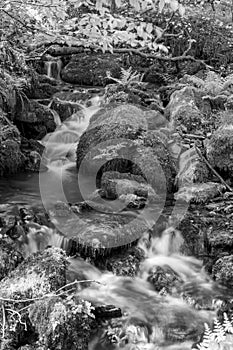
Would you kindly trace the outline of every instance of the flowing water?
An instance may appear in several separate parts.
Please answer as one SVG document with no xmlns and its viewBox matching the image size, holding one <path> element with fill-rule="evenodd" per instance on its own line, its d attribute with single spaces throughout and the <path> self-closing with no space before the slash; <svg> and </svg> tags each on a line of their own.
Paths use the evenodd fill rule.
<svg viewBox="0 0 233 350">
<path fill-rule="evenodd" d="M 96 305 L 111 304 L 122 309 L 123 317 L 120 321 L 120 326 L 108 323 L 104 328 L 98 330 L 89 343 L 89 350 L 154 350 L 158 349 L 177 350 L 190 349 L 193 342 L 202 331 L 204 322 L 208 322 L 213 319 L 215 312 L 210 303 L 227 292 L 214 284 L 203 271 L 201 262 L 192 257 L 183 256 L 179 252 L 183 239 L 181 233 L 169 227 L 160 237 L 153 237 L 149 245 L 143 241 L 139 242 L 140 247 L 144 250 L 146 258 L 142 264 L 136 278 L 122 277 L 116 276 L 110 272 L 102 271 L 80 258 L 70 258 L 69 274 L 72 281 L 81 276 L 86 279 L 96 281 L 100 284 L 92 283 L 86 288 L 79 291 L 80 296 L 92 302 Z M 75 151 L 80 137 L 87 127 L 91 117 L 99 108 L 99 99 L 94 98 L 90 107 L 81 104 L 83 114 L 77 113 L 62 124 L 59 117 L 55 112 L 54 117 L 57 127 L 55 132 L 47 136 L 41 141 L 45 148 L 43 156 L 43 161 L 48 170 L 40 174 L 20 174 L 0 181 L 0 212 L 12 212 L 20 206 L 42 206 L 41 197 L 41 189 L 39 185 L 43 184 L 43 190 L 46 195 L 46 200 L 51 203 L 60 199 L 56 178 L 62 179 L 62 186 L 68 202 L 79 202 L 81 196 L 77 187 L 77 174 L 75 168 Z M 37 225 L 32 225 L 28 236 L 27 255 L 42 249 L 49 245 L 65 248 L 64 237 L 53 229 Z M 173 270 L 182 282 L 175 292 L 173 296 L 163 294 L 156 292 L 152 284 L 148 282 L 149 271 L 156 266 L 168 267 Z M 209 310 L 200 307 L 199 310 L 190 305 L 184 297 L 185 293 L 192 299 L 207 300 Z M 110 337 L 106 329 L 111 330 L 114 334 L 114 343 L 109 341 Z M 51 68 L 48 64 L 48 75 L 51 74 Z"/>
</svg>

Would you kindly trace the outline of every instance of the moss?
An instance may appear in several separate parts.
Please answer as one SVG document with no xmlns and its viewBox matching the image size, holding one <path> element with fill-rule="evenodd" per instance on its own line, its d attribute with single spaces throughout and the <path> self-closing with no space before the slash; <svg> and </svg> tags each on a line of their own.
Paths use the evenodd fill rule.
<svg viewBox="0 0 233 350">
<path fill-rule="evenodd" d="M 211 165 L 227 176 L 227 177 L 232 179 L 233 162 L 232 157 L 233 159 L 233 123 L 226 124 L 225 123 L 217 129 L 212 135 L 208 143 L 207 142 L 207 147 L 206 151 L 207 153 L 207 157 Z"/>
<path fill-rule="evenodd" d="M 233 287 L 233 255 L 229 255 L 231 256 L 226 256 L 221 258 L 217 260 L 213 267 L 212 274 L 215 280 L 231 288 Z"/>
<path fill-rule="evenodd" d="M 66 349 L 75 350 L 86 350 L 88 346 L 88 341 L 90 337 L 90 326 L 93 317 L 91 303 L 81 300 L 77 297 L 68 297 L 64 299 L 58 297 L 56 298 L 52 298 L 34 303 L 30 308 L 29 313 L 29 317 L 39 336 L 39 344 L 50 350 Z"/>
<path fill-rule="evenodd" d="M 13 270 L 23 261 L 23 257 L 20 252 L 18 252 L 14 246 L 14 245 L 13 241 L 9 240 L 8 243 L 5 239 L 0 239 L 0 280 L 4 278 L 9 272 Z"/>
</svg>

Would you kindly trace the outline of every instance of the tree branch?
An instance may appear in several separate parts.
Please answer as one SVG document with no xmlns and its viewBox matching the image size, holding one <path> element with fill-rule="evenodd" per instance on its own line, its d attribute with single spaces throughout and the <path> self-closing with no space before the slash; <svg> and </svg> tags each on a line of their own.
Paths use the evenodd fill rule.
<svg viewBox="0 0 233 350">
<path fill-rule="evenodd" d="M 184 61 L 191 61 L 196 62 L 208 67 L 206 63 L 202 60 L 196 59 L 192 56 L 186 54 L 190 49 L 193 42 L 194 41 L 190 41 L 189 46 L 185 52 L 181 56 L 171 57 L 159 56 L 155 54 L 149 54 L 145 53 L 140 49 L 126 48 L 112 49 L 114 50 L 107 49 L 106 52 L 117 53 L 123 53 L 134 54 L 146 59 L 151 59 L 161 61 L 173 62 Z M 48 54 L 52 56 L 62 56 L 79 54 L 85 50 L 101 50 L 101 48 L 97 47 L 84 48 L 83 46 L 61 47 L 55 47 L 55 48 L 51 46 L 51 47 L 46 50 L 43 54 L 43 55 Z"/>
</svg>

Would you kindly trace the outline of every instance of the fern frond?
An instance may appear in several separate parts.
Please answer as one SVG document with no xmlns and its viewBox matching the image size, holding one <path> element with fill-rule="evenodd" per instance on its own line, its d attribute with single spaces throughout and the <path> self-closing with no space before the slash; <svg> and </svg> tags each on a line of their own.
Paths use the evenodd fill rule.
<svg viewBox="0 0 233 350">
<path fill-rule="evenodd" d="M 233 334 L 233 325 L 229 318 L 228 319 L 228 315 L 225 313 L 224 312 L 224 317 L 223 326 L 226 333 L 229 333 Z"/>
<path fill-rule="evenodd" d="M 121 68 L 121 75 L 120 79 L 115 78 L 111 76 L 111 74 L 109 71 L 105 74 L 107 74 L 107 78 L 112 80 L 124 87 L 128 87 L 133 84 L 136 84 L 141 83 L 143 78 L 144 74 L 141 74 L 136 71 L 133 71 L 132 67 L 130 67 L 127 69 Z"/>
</svg>

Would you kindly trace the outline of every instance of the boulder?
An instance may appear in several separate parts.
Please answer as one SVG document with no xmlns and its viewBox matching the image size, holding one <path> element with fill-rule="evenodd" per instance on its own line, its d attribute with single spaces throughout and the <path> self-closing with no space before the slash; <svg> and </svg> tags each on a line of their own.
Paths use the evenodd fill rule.
<svg viewBox="0 0 233 350">
<path fill-rule="evenodd" d="M 108 106 L 103 108 L 91 118 L 89 127 L 80 139 L 77 150 L 77 167 L 81 172 L 85 172 L 90 175 L 98 173 L 97 180 L 97 185 L 99 184 L 99 180 L 105 171 L 114 171 L 126 173 L 128 172 L 134 175 L 142 176 L 153 187 L 155 191 L 163 192 L 167 189 L 171 192 L 174 176 L 174 169 L 169 152 L 162 140 L 166 136 L 162 135 L 158 135 L 158 131 L 147 132 L 148 127 L 144 111 L 135 106 L 126 104 L 121 106 Z"/>
<path fill-rule="evenodd" d="M 141 262 L 145 259 L 145 255 L 143 250 L 138 247 L 131 247 L 125 251 L 113 254 L 115 255 L 113 256 L 107 257 L 101 261 L 98 262 L 98 259 L 95 263 L 98 267 L 106 269 L 113 272 L 116 275 L 122 276 L 135 277 L 139 271 L 140 266 Z"/>
<path fill-rule="evenodd" d="M 2 298 L 4 307 L 0 311 L 0 316 L 2 320 L 5 316 L 6 318 L 5 328 L 1 330 L 2 335 L 4 332 L 4 339 L 1 344 L 1 349 L 15 349 L 19 347 L 22 340 L 27 344 L 28 337 L 32 338 L 36 338 L 35 330 L 33 331 L 28 316 L 29 306 L 37 300 L 43 299 L 46 294 L 50 295 L 60 288 L 64 286 L 66 282 L 66 266 L 67 264 L 64 252 L 57 248 L 50 248 L 42 252 L 34 254 L 17 266 L 15 270 L 9 273 L 0 283 L 0 298 Z M 50 324 L 52 328 L 52 315 L 50 315 Z M 27 306 L 23 313 L 20 311 L 23 307 Z M 7 312 L 3 311 L 7 308 L 12 311 Z"/>
<path fill-rule="evenodd" d="M 40 300 L 31 305 L 29 311 L 29 318 L 37 333 L 39 338 L 38 342 L 43 349 L 49 349 L 54 350 L 59 349 L 82 350 L 87 350 L 90 337 L 90 333 L 91 329 L 90 325 L 94 316 L 92 312 L 93 308 L 89 302 L 81 300 L 77 297 L 63 297 Z"/>
<path fill-rule="evenodd" d="M 73 84 L 101 86 L 106 85 L 107 81 L 106 75 L 108 70 L 114 78 L 120 78 L 121 69 L 120 68 L 120 56 L 109 54 L 103 54 L 91 53 L 91 55 L 82 55 L 84 54 L 74 56 L 68 64 L 62 69 L 61 73 L 61 77 L 63 81 Z"/>
<path fill-rule="evenodd" d="M 1 280 L 5 277 L 12 271 L 23 261 L 23 257 L 19 251 L 16 248 L 13 241 L 10 239 L 5 239 L 1 238 L 0 241 L 0 280 Z"/>
<path fill-rule="evenodd" d="M 213 168 L 217 169 L 224 178 L 228 178 L 233 180 L 232 174 L 233 166 L 233 122 L 228 121 L 227 123 L 223 122 L 221 126 L 213 133 L 206 146 L 206 150 L 207 158 Z"/>
<path fill-rule="evenodd" d="M 57 228 L 64 236 L 62 243 L 62 248 L 70 255 L 78 253 L 86 257 L 104 256 L 109 255 L 113 251 L 122 250 L 122 248 L 131 246 L 141 237 L 149 231 L 150 226 L 137 211 L 119 211 L 118 205 L 114 208 L 114 204 L 102 202 L 99 196 L 100 202 L 90 200 L 85 202 L 72 205 L 68 209 L 65 204 L 61 211 L 56 208 L 50 210 L 51 221 L 55 223 Z"/>
<path fill-rule="evenodd" d="M 81 113 L 81 117 L 83 115 L 81 111 L 82 110 L 82 106 L 78 102 L 74 102 L 70 101 L 62 100 L 56 97 L 53 97 L 52 104 L 51 102 L 50 108 L 58 113 L 62 122 L 64 121 L 73 115 L 74 113 L 79 112 Z"/>
<path fill-rule="evenodd" d="M 153 285 L 155 290 L 161 293 L 172 293 L 173 291 L 177 291 L 177 289 L 182 283 L 183 282 L 180 277 L 170 266 L 166 265 L 162 266 L 155 266 L 149 271 L 149 275 L 147 280 Z"/>
<path fill-rule="evenodd" d="M 30 101 L 22 110 L 17 112 L 15 118 L 15 122 L 21 132 L 23 136 L 29 139 L 42 139 L 46 134 L 55 130 L 56 126 L 54 119 L 54 116 L 52 112 L 48 107 L 38 103 L 37 101 Z"/>
<path fill-rule="evenodd" d="M 201 125 L 203 120 L 203 116 L 197 105 L 194 91 L 192 87 L 188 86 L 174 92 L 171 96 L 170 101 L 166 108 L 165 113 L 169 118 L 170 122 L 170 127 L 175 129 L 180 126 L 184 131 L 191 133 L 200 130 Z"/>
<path fill-rule="evenodd" d="M 20 149 L 21 140 L 19 131 L 16 126 L 11 123 L 0 108 L 0 176 L 6 175 L 17 172 L 23 165 L 24 157 Z"/>
<path fill-rule="evenodd" d="M 232 288 L 233 286 L 233 255 L 228 255 L 230 256 L 225 256 L 217 260 L 213 267 L 212 274 L 213 278 L 217 281 L 223 285 L 228 286 L 226 287 Z"/>
</svg>

